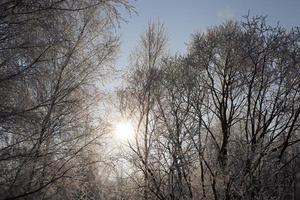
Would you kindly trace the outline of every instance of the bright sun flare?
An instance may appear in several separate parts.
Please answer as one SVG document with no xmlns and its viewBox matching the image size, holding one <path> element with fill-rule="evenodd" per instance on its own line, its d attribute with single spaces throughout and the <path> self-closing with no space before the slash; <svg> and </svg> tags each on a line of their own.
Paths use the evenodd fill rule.
<svg viewBox="0 0 300 200">
<path fill-rule="evenodd" d="M 117 139 L 122 140 L 127 140 L 125 141 L 133 139 L 134 134 L 134 130 L 133 125 L 129 122 L 121 122 L 116 125 L 116 127 L 115 134 L 117 138 Z"/>
</svg>

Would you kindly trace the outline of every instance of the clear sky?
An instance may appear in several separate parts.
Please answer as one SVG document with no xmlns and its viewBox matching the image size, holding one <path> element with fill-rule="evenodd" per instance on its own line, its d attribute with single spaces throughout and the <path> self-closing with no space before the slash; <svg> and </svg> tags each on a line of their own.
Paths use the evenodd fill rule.
<svg viewBox="0 0 300 200">
<path fill-rule="evenodd" d="M 145 30 L 149 21 L 156 21 L 158 20 L 164 24 L 169 37 L 169 46 L 171 53 L 183 53 L 186 48 L 186 43 L 189 42 L 190 36 L 193 32 L 204 30 L 210 26 L 217 25 L 229 18 L 240 19 L 250 11 L 250 15 L 268 15 L 268 22 L 275 24 L 278 20 L 284 27 L 300 26 L 300 0 L 138 0 L 133 2 L 138 15 L 133 14 L 131 17 L 125 14 L 125 18 L 128 19 L 128 23 L 123 23 L 120 30 L 121 38 L 121 49 L 120 56 L 117 62 L 118 66 L 122 68 L 126 66 L 128 57 L 130 52 L 138 42 L 140 34 Z"/>
<path fill-rule="evenodd" d="M 117 30 L 121 36 L 121 50 L 116 64 L 118 69 L 125 69 L 128 65 L 128 58 L 130 53 L 137 44 L 141 35 L 145 30 L 150 21 L 154 22 L 159 21 L 164 24 L 168 35 L 169 41 L 168 45 L 170 53 L 184 53 L 192 33 L 199 31 L 205 31 L 208 27 L 220 24 L 227 19 L 234 19 L 241 20 L 250 10 L 250 15 L 268 15 L 267 22 L 274 25 L 278 22 L 283 26 L 288 28 L 296 26 L 300 26 L 300 0 L 135 0 L 129 0 L 135 7 L 138 14 L 132 14 L 130 17 L 126 11 L 122 13 L 124 18 L 127 19 L 128 23 L 122 23 L 121 28 Z M 106 89 L 110 90 L 121 85 L 121 79 L 117 79 L 107 84 Z"/>
</svg>

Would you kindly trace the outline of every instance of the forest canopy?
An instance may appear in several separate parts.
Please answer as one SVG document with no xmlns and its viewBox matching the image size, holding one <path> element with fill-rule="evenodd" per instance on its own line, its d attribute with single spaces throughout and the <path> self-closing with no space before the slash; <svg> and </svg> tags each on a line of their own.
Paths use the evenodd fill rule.
<svg viewBox="0 0 300 200">
<path fill-rule="evenodd" d="M 247 200 L 262 199 L 286 200 L 300 198 L 300 47 L 300 29 L 296 27 L 288 29 L 278 24 L 274 26 L 268 24 L 264 16 L 247 16 L 240 20 L 227 20 L 202 32 L 193 32 L 186 52 L 174 55 L 168 51 L 168 35 L 164 25 L 158 22 L 150 23 L 137 41 L 138 45 L 131 53 L 127 69 L 123 72 L 122 86 L 108 93 L 103 91 L 101 85 L 115 73 L 114 63 L 120 44 L 120 37 L 115 31 L 123 19 L 124 10 L 129 13 L 136 12 L 128 0 L 47 0 L 41 1 L 5 0 L 0 2 L 0 200 L 28 199 L 89 199 L 176 200 L 191 199 L 226 200 L 243 199 Z M 108 104 L 108 114 L 99 111 Z M 118 120 L 110 120 L 111 116 L 120 116 Z"/>
</svg>

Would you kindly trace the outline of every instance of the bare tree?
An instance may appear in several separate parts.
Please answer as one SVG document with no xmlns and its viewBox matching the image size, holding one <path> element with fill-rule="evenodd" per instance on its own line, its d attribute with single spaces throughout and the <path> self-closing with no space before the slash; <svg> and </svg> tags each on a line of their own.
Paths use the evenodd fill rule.
<svg viewBox="0 0 300 200">
<path fill-rule="evenodd" d="M 155 135 L 154 130 L 156 126 L 156 118 L 152 111 L 155 100 L 155 96 L 159 90 L 158 81 L 160 76 L 159 72 L 159 68 L 161 61 L 161 59 L 165 52 L 166 44 L 167 40 L 163 25 L 159 23 L 150 23 L 145 33 L 141 37 L 140 43 L 135 52 L 131 56 L 131 65 L 127 81 L 129 86 L 121 92 L 122 109 L 128 112 L 132 113 L 131 118 L 135 118 L 137 121 L 137 133 L 135 143 L 131 145 L 135 160 L 134 165 L 140 170 L 143 175 L 144 180 L 142 185 L 139 185 L 143 188 L 143 199 L 151 199 L 153 195 L 160 199 L 165 199 L 160 190 L 159 181 L 155 175 L 156 169 L 151 161 L 152 155 L 156 150 L 153 145 L 156 136 Z"/>
<path fill-rule="evenodd" d="M 151 194 L 152 199 L 297 199 L 299 184 L 299 109 L 299 29 L 287 30 L 279 26 L 273 27 L 266 25 L 264 17 L 247 17 L 244 22 L 229 21 L 219 26 L 210 28 L 204 33 L 194 33 L 187 55 L 163 58 L 154 69 L 144 64 L 138 65 L 129 76 L 131 81 L 123 94 L 128 94 L 124 102 L 132 116 L 137 115 L 139 120 L 139 128 L 144 140 L 138 139 L 131 149 L 135 156 L 133 160 L 136 167 L 142 171 L 144 176 L 144 186 Z M 137 56 L 136 63 L 149 63 L 151 56 Z M 144 193 L 144 198 L 150 197 L 148 193 Z"/>
<path fill-rule="evenodd" d="M 46 198 L 71 199 L 88 191 L 82 187 L 76 194 L 71 194 L 79 184 L 92 184 L 93 176 L 93 165 L 99 160 L 95 155 L 95 145 L 103 133 L 102 123 L 96 120 L 94 107 L 99 101 L 99 92 L 95 83 L 100 80 L 105 74 L 118 46 L 118 39 L 113 32 L 114 27 L 120 18 L 118 6 L 124 6 L 128 9 L 132 9 L 126 1 L 97 1 L 92 0 L 74 1 L 65 0 L 61 1 L 19 1 L 7 0 L 0 3 L 0 96 L 0 193 L 1 199 L 42 199 Z M 93 191 L 88 194 L 84 194 L 84 198 L 93 198 Z M 69 189 L 63 188 L 72 181 Z M 91 186 L 87 187 L 91 190 Z"/>
<path fill-rule="evenodd" d="M 286 188 L 279 194 L 272 194 L 273 190 L 266 189 L 262 184 L 266 177 L 270 178 L 271 163 L 278 162 L 276 166 L 281 166 L 282 158 L 287 146 L 297 144 L 298 139 L 292 139 L 291 143 L 287 142 L 292 137 L 298 138 L 298 114 L 299 106 L 297 102 L 299 98 L 299 79 L 293 75 L 299 64 L 295 56 L 299 48 L 294 41 L 299 40 L 297 28 L 288 32 L 279 26 L 273 27 L 266 25 L 264 17 L 248 18 L 245 23 L 239 24 L 230 21 L 221 26 L 210 29 L 206 34 L 196 34 L 191 49 L 191 64 L 199 69 L 199 73 L 203 74 L 202 82 L 203 88 L 207 93 L 206 101 L 201 101 L 203 110 L 207 110 L 208 115 L 202 115 L 202 126 L 208 133 L 216 149 L 220 172 L 213 163 L 206 167 L 216 170 L 211 176 L 218 176 L 224 189 L 220 194 L 215 193 L 215 199 L 224 196 L 225 199 L 238 198 L 278 198 L 282 195 L 289 199 L 290 189 Z M 243 184 L 247 185 L 242 193 L 240 188 Z M 274 171 L 272 177 L 276 175 L 280 171 Z M 292 160 L 282 161 L 287 164 Z M 262 173 L 266 169 L 268 175 Z M 211 182 L 213 187 L 217 183 Z M 208 156 L 211 160 L 214 155 Z M 277 181 L 284 181 L 283 178 Z M 239 171 L 235 166 L 239 166 Z"/>
</svg>

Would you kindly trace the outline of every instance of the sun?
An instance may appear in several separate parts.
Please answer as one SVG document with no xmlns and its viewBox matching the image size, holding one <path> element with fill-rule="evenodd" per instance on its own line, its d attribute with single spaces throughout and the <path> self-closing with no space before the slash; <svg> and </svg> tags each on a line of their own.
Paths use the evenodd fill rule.
<svg viewBox="0 0 300 200">
<path fill-rule="evenodd" d="M 134 135 L 134 129 L 133 125 L 129 122 L 125 121 L 127 122 L 120 122 L 116 124 L 115 133 L 115 135 L 118 140 L 125 141 L 129 141 L 133 139 Z"/>
</svg>

